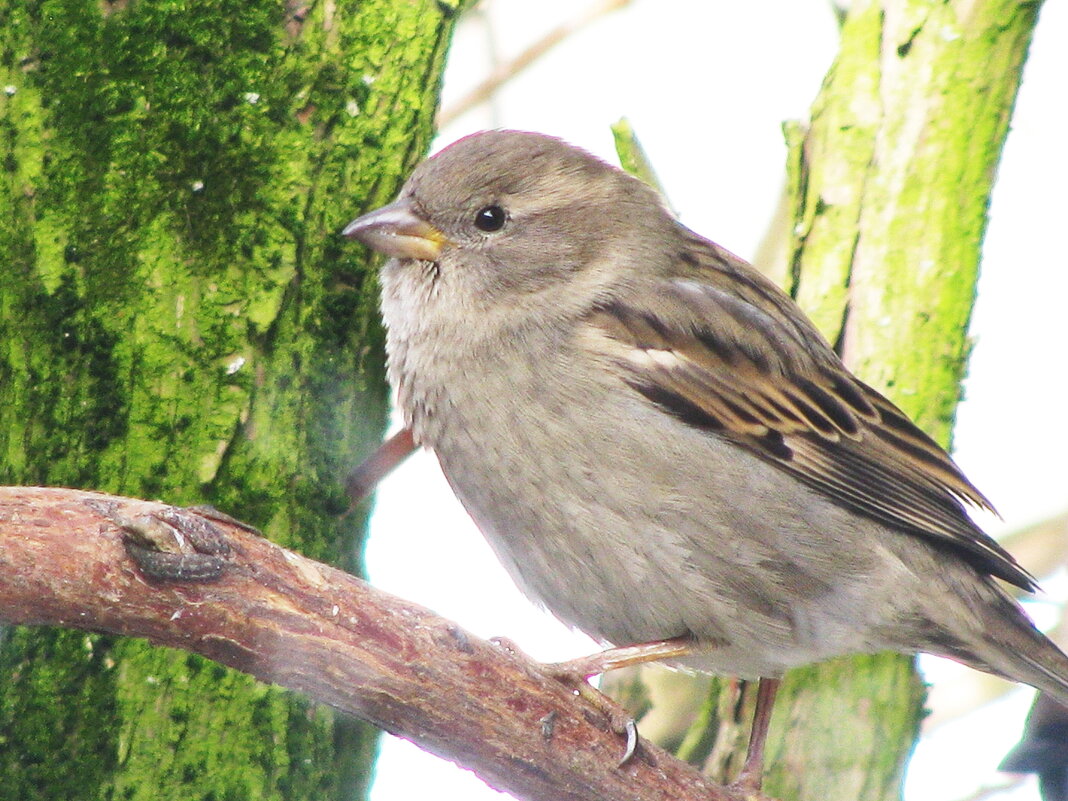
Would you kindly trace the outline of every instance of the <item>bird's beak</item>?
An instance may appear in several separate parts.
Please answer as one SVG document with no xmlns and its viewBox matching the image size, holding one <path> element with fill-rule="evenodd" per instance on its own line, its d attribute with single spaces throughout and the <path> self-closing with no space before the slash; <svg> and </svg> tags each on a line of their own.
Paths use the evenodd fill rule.
<svg viewBox="0 0 1068 801">
<path fill-rule="evenodd" d="M 353 220 L 342 231 L 342 236 L 357 240 L 375 250 L 396 258 L 435 261 L 439 258 L 442 245 L 449 243 L 443 233 L 416 214 L 407 200 L 400 200 Z"/>
</svg>

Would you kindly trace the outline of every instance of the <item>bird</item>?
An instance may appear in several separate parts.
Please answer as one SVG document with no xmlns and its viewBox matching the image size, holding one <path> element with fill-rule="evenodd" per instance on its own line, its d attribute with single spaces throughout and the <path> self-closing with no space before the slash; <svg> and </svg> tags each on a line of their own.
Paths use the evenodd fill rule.
<svg viewBox="0 0 1068 801">
<path fill-rule="evenodd" d="M 1047 695 L 1039 693 L 1026 720 L 1022 738 L 1005 757 L 997 770 L 1014 773 L 1034 773 L 1038 776 L 1041 801 L 1068 801 L 1068 708 L 1054 701 Z"/>
<path fill-rule="evenodd" d="M 998 581 L 1033 592 L 1036 579 L 972 520 L 967 508 L 994 510 L 946 452 L 888 399 L 856 377 L 790 297 L 744 260 L 681 224 L 649 186 L 586 151 L 543 133 L 493 129 L 466 136 L 415 167 L 395 202 L 354 219 L 341 234 L 389 257 L 380 270 L 388 378 L 413 443 L 433 451 L 451 488 L 519 587 L 558 618 L 608 646 L 649 646 L 647 654 L 674 666 L 762 681 L 750 750 L 738 782 L 759 789 L 764 736 L 777 682 L 786 670 L 844 655 L 887 651 L 936 654 L 1035 688 L 1068 705 L 1068 658 L 1037 629 Z"/>
</svg>

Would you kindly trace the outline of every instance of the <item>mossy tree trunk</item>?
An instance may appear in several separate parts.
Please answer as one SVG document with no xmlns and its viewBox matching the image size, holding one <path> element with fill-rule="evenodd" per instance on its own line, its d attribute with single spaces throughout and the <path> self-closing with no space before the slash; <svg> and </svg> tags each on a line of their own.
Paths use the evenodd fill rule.
<svg viewBox="0 0 1068 801">
<path fill-rule="evenodd" d="M 853 4 L 843 25 L 841 49 L 816 102 L 808 129 L 787 129 L 792 148 L 795 207 L 791 290 L 858 375 L 897 403 L 930 434 L 948 446 L 970 346 L 967 337 L 991 192 L 1040 4 L 1013 0 L 896 2 L 869 0 Z M 905 768 L 922 720 L 923 686 L 911 657 L 886 655 L 839 661 L 793 673 L 785 683 L 769 748 L 775 768 L 768 781 L 771 792 L 788 799 L 899 799 Z"/>
<path fill-rule="evenodd" d="M 1015 0 L 929 0 L 913 2 L 867 0 L 852 5 L 842 28 L 842 47 L 815 104 L 808 130 L 792 129 L 794 217 L 793 292 L 860 377 L 893 400 L 928 432 L 948 448 L 970 347 L 968 334 L 991 193 L 1041 3 Z M 778 766 L 769 783 L 771 791 L 789 799 L 896 799 L 901 797 L 904 769 L 919 732 L 925 694 L 912 657 L 886 655 L 834 662 L 794 673 L 785 684 L 769 751 Z"/>
<path fill-rule="evenodd" d="M 842 24 L 840 52 L 813 107 L 810 125 L 787 125 L 791 207 L 789 260 L 778 276 L 860 377 L 888 396 L 940 442 L 948 445 L 969 349 L 967 335 L 990 196 L 1040 3 L 1014 0 L 863 0 L 853 3 Z M 777 703 L 768 745 L 766 791 L 785 801 L 874 801 L 900 798 L 905 765 L 917 738 L 925 693 L 911 656 L 880 655 L 838 660 L 787 674 Z M 665 744 L 679 745 L 679 755 L 701 765 L 720 781 L 732 779 L 744 753 L 755 684 L 741 701 L 723 683 L 650 674 L 645 691 L 624 677 L 613 684 L 622 696 L 689 694 L 688 706 L 705 699 L 696 720 L 684 734 L 669 717 L 654 720 L 645 733 L 662 731 Z"/>
<path fill-rule="evenodd" d="M 459 2 L 396 0 L 303 4 L 243 0 L 179 3 L 4 0 L 0 5 L 1 70 L 0 305 L 0 483 L 82 487 L 182 504 L 211 503 L 307 554 L 359 571 L 363 516 L 344 517 L 343 473 L 382 436 L 387 404 L 373 275 L 360 248 L 340 248 L 337 231 L 349 218 L 390 198 L 429 143 L 443 62 Z M 336 719 L 329 711 L 188 654 L 76 631 L 5 631 L 0 660 L 0 784 L 4 797 L 24 799 L 363 798 L 376 741 L 369 727 Z"/>
</svg>

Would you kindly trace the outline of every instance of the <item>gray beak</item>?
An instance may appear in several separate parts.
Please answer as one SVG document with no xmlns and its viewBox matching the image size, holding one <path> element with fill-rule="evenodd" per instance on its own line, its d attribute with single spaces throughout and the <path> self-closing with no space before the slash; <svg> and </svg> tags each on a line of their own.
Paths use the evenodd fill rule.
<svg viewBox="0 0 1068 801">
<path fill-rule="evenodd" d="M 447 238 L 436 228 L 414 213 L 407 200 L 400 200 L 357 218 L 348 224 L 341 233 L 347 238 L 356 239 L 372 249 L 395 258 L 435 261 L 439 258 L 442 245 L 448 243 Z"/>
</svg>

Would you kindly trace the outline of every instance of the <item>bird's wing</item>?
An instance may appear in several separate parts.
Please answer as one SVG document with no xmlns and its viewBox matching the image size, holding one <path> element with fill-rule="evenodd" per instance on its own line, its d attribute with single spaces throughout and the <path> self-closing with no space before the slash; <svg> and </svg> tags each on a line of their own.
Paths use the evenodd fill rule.
<svg viewBox="0 0 1068 801">
<path fill-rule="evenodd" d="M 603 300 L 587 315 L 585 331 L 622 368 L 628 384 L 663 410 L 690 425 L 740 445 L 787 472 L 836 503 L 899 530 L 927 537 L 954 548 L 979 568 L 1027 590 L 1036 587 L 1033 577 L 968 517 L 961 502 L 992 510 L 991 506 L 942 449 L 891 402 L 853 376 L 791 300 L 763 276 L 723 249 L 695 236 L 690 248 L 681 254 L 684 278 L 664 278 L 653 290 Z"/>
</svg>

